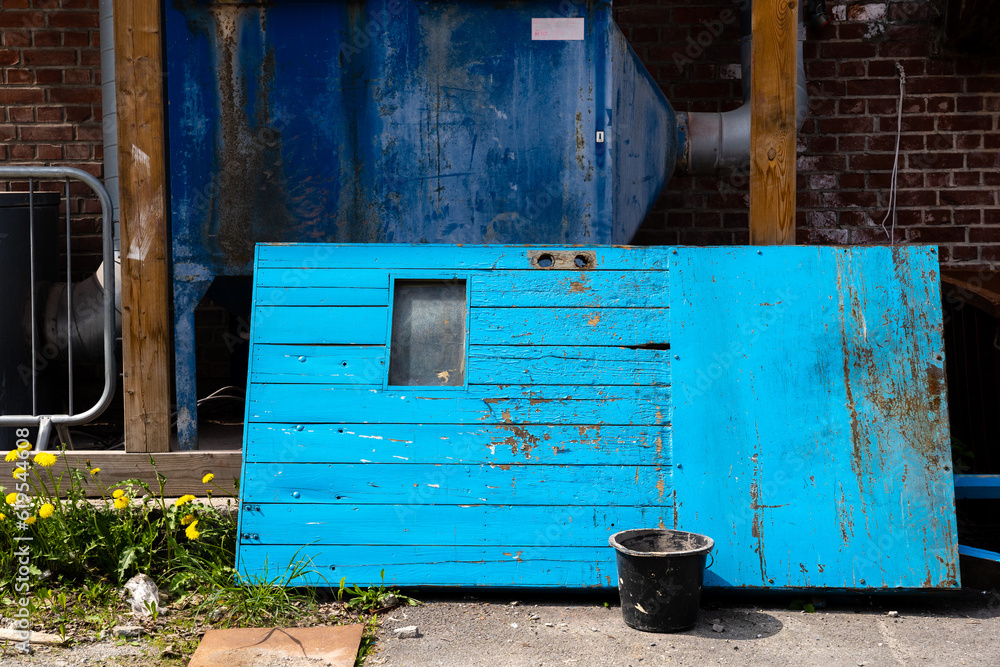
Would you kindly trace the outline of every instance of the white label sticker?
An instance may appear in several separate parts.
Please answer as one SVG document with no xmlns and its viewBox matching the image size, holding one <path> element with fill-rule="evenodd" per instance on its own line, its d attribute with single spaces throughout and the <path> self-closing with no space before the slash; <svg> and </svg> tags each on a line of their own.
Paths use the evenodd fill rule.
<svg viewBox="0 0 1000 667">
<path fill-rule="evenodd" d="M 584 39 L 584 18 L 533 18 L 531 26 L 532 40 L 554 40 L 563 41 Z"/>
</svg>

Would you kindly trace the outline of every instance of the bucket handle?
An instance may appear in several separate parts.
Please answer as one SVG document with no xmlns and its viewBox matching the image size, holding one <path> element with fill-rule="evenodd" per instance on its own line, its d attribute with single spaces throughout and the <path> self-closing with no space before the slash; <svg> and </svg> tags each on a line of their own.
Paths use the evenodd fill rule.
<svg viewBox="0 0 1000 667">
<path fill-rule="evenodd" d="M 711 550 L 706 554 L 711 558 L 711 562 L 707 565 L 706 564 L 705 569 L 711 569 L 711 568 L 714 564 L 714 555 Z"/>
</svg>

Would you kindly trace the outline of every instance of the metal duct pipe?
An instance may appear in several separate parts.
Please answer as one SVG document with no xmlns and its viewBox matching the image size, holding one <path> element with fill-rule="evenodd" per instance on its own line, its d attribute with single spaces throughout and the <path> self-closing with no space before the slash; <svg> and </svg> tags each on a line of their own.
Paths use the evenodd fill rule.
<svg viewBox="0 0 1000 667">
<path fill-rule="evenodd" d="M 112 218 L 114 225 L 114 247 L 116 254 L 120 247 L 119 221 L 118 152 L 115 71 L 114 32 L 113 27 L 113 0 L 100 0 L 99 7 L 102 106 L 104 157 L 104 185 L 110 196 L 113 205 Z"/>
<path fill-rule="evenodd" d="M 739 108 L 725 112 L 693 112 L 677 114 L 680 133 L 685 139 L 683 147 L 678 156 L 677 170 L 684 175 L 690 175 L 710 173 L 725 167 L 737 167 L 749 162 L 751 122 L 750 106 L 752 34 L 751 3 L 747 0 L 741 7 L 741 79 L 744 102 Z M 800 22 L 798 35 L 796 104 L 797 128 L 801 128 L 808 112 L 808 97 L 803 58 L 804 25 Z"/>
<path fill-rule="evenodd" d="M 75 357 L 93 361 L 103 358 L 104 350 L 103 334 L 104 324 L 104 263 L 87 279 L 72 285 L 72 317 L 67 310 L 67 283 L 56 283 L 49 288 L 42 322 L 43 344 L 50 345 L 59 352 L 59 358 L 65 358 L 67 349 L 70 344 Z M 115 327 L 116 335 L 120 335 L 122 323 L 121 294 L 121 274 L 120 255 L 116 251 L 114 262 L 115 283 L 114 287 Z"/>
<path fill-rule="evenodd" d="M 65 358 L 67 348 L 71 343 L 74 354 L 90 360 L 100 359 L 103 354 L 103 315 L 104 267 L 103 263 L 92 276 L 72 286 L 72 317 L 68 319 L 67 306 L 68 283 L 57 283 L 50 287 L 46 298 L 42 329 L 44 341 L 58 350 L 61 358 Z M 121 273 L 119 219 L 118 159 L 113 16 L 113 0 L 100 0 L 99 7 L 101 54 L 101 81 L 104 152 L 104 184 L 112 203 L 111 219 L 114 226 L 115 328 L 116 336 L 121 334 Z"/>
</svg>

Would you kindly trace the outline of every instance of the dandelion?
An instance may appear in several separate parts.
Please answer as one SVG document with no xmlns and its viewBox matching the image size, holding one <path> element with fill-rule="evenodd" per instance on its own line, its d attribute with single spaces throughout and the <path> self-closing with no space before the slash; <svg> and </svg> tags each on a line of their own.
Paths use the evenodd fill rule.
<svg viewBox="0 0 1000 667">
<path fill-rule="evenodd" d="M 0 521 L 6 520 L 6 515 L 2 513 L 0 513 Z"/>
<path fill-rule="evenodd" d="M 21 479 L 24 474 L 25 474 L 26 470 L 22 467 L 16 467 L 12 474 L 15 479 Z"/>
<path fill-rule="evenodd" d="M 200 533 L 197 529 L 198 520 L 193 520 L 188 526 L 185 531 L 186 536 L 191 540 L 196 540 L 200 537 Z"/>
<path fill-rule="evenodd" d="M 55 464 L 57 460 L 57 457 L 51 453 L 42 451 L 36 454 L 34 459 L 35 463 L 43 467 L 49 467 Z"/>
<path fill-rule="evenodd" d="M 183 505 L 196 499 L 195 495 L 187 494 L 177 499 L 175 505 L 179 507 Z"/>
<path fill-rule="evenodd" d="M 53 505 L 49 503 L 44 503 L 39 509 L 38 514 L 42 519 L 46 519 L 52 516 L 55 509 Z"/>
<path fill-rule="evenodd" d="M 17 498 L 17 492 L 13 492 L 6 495 L 5 500 L 8 505 L 15 505 Z"/>
<path fill-rule="evenodd" d="M 30 525 L 34 524 L 35 523 L 37 518 L 35 516 L 31 516 L 25 519 L 24 518 L 24 523 Z"/>
<path fill-rule="evenodd" d="M 123 509 L 129 505 L 130 499 L 125 496 L 117 497 L 114 501 L 114 507 L 119 510 Z"/>
<path fill-rule="evenodd" d="M 214 474 L 212 473 L 207 473 L 202 479 L 203 484 L 206 484 L 210 482 L 214 479 Z"/>
<path fill-rule="evenodd" d="M 8 452 L 5 457 L 5 462 L 13 462 L 19 458 L 19 453 L 17 449 L 15 449 Z"/>
<path fill-rule="evenodd" d="M 95 476 L 99 473 L 101 469 L 99 467 L 95 467 L 89 471 L 90 475 Z"/>
<path fill-rule="evenodd" d="M 125 493 L 122 489 L 115 489 L 112 493 L 112 497 L 115 499 L 119 499 L 123 497 Z"/>
<path fill-rule="evenodd" d="M 182 518 L 181 523 L 186 526 L 194 521 L 195 521 L 195 517 L 193 515 L 189 514 Z"/>
<path fill-rule="evenodd" d="M 17 444 L 17 449 L 20 450 L 27 450 L 31 448 L 31 444 L 29 442 L 25 441 Z"/>
</svg>

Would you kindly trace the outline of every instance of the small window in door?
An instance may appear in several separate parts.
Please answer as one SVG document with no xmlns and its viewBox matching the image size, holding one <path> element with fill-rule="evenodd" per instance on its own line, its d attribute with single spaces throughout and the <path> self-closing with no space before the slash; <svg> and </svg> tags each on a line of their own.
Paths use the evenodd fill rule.
<svg viewBox="0 0 1000 667">
<path fill-rule="evenodd" d="M 399 280 L 394 281 L 388 384 L 392 386 L 424 386 L 459 387 L 465 384 L 467 293 L 465 280 Z"/>
</svg>

